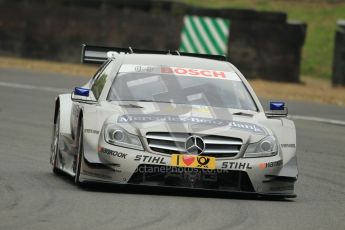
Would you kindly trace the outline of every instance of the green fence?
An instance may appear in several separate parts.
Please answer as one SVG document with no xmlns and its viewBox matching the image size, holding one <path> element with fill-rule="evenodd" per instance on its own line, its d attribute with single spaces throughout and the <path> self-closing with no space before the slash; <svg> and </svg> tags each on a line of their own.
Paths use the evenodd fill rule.
<svg viewBox="0 0 345 230">
<path fill-rule="evenodd" d="M 181 40 L 180 51 L 185 52 L 205 54 L 222 55 L 227 55 L 227 47 L 230 31 L 230 20 L 219 18 L 192 16 L 188 15 L 184 17 L 184 25 L 183 29 L 181 33 Z"/>
</svg>

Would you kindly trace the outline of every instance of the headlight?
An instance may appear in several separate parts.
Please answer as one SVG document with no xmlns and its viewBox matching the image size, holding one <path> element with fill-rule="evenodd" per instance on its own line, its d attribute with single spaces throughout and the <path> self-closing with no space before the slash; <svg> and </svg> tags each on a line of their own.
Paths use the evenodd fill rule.
<svg viewBox="0 0 345 230">
<path fill-rule="evenodd" d="M 143 147 L 141 142 L 138 136 L 129 133 L 125 130 L 119 126 L 110 124 L 105 127 L 104 131 L 105 141 L 110 144 L 130 148 L 141 150 L 143 150 Z"/>
<path fill-rule="evenodd" d="M 256 143 L 249 144 L 244 155 L 244 157 L 248 157 L 246 158 L 253 157 L 265 157 L 272 156 L 276 155 L 278 151 L 278 147 L 276 139 L 274 136 L 267 136 L 262 140 Z"/>
</svg>

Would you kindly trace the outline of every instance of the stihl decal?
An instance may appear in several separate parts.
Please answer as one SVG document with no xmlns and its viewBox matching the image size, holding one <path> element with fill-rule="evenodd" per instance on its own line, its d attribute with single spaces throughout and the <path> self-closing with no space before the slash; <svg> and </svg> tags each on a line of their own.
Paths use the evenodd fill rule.
<svg viewBox="0 0 345 230">
<path fill-rule="evenodd" d="M 249 164 L 251 163 L 239 162 L 223 162 L 221 168 L 224 169 L 236 169 L 241 170 L 252 169 L 251 165 Z"/>
<path fill-rule="evenodd" d="M 156 156 L 137 155 L 136 155 L 134 160 L 137 161 L 139 161 L 143 163 L 151 163 L 162 164 L 166 165 L 168 163 L 166 162 L 164 157 Z"/>
</svg>

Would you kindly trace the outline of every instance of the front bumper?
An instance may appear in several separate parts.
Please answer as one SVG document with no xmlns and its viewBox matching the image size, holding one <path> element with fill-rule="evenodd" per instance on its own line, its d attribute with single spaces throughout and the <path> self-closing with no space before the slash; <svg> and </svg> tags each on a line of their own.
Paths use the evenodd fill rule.
<svg viewBox="0 0 345 230">
<path fill-rule="evenodd" d="M 212 170 L 197 169 L 191 168 L 179 168 L 170 166 L 170 156 L 166 154 L 159 155 L 148 152 L 114 146 L 104 143 L 98 154 L 101 164 L 94 164 L 85 159 L 83 165 L 80 179 L 85 182 L 100 182 L 146 186 L 172 187 L 176 188 L 206 190 L 212 190 L 275 197 L 283 197 L 292 198 L 297 196 L 294 193 L 294 185 L 297 179 L 297 174 L 282 175 L 285 165 L 289 165 L 289 170 L 294 169 L 297 173 L 297 164 L 292 166 L 291 161 L 285 162 L 279 154 L 273 157 L 236 159 L 216 158 L 216 169 Z"/>
</svg>

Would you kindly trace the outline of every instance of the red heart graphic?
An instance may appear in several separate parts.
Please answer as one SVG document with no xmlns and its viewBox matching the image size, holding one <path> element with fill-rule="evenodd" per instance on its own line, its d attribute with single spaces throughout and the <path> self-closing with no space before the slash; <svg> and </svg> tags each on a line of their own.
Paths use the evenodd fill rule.
<svg viewBox="0 0 345 230">
<path fill-rule="evenodd" d="M 195 160 L 195 157 L 193 156 L 183 156 L 183 158 L 182 158 L 184 163 L 188 166 L 192 164 Z"/>
</svg>

